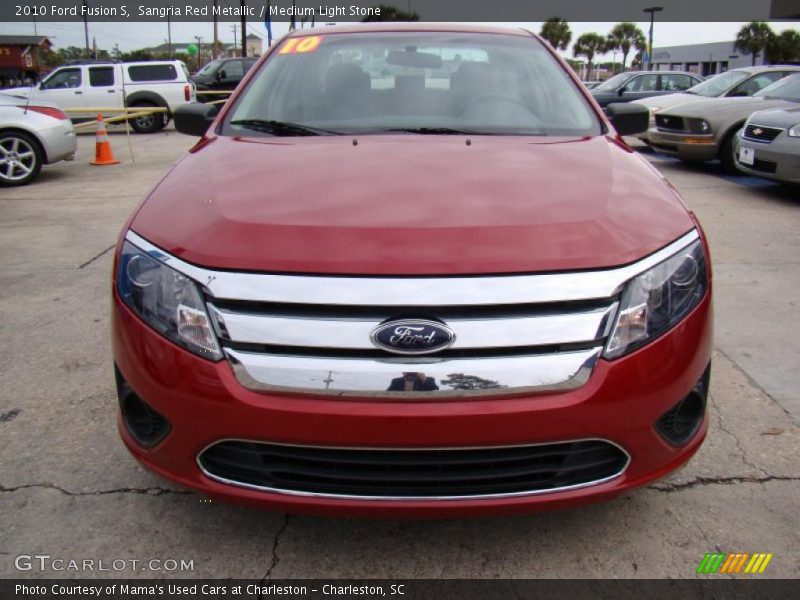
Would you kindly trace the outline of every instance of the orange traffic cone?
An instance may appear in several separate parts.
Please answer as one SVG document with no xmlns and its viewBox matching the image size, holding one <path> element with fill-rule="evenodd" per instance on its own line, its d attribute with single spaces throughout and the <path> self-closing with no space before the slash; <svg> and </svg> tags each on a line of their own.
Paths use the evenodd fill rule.
<svg viewBox="0 0 800 600">
<path fill-rule="evenodd" d="M 96 155 L 94 160 L 89 162 L 92 165 L 107 165 L 118 164 L 121 162 L 116 160 L 112 152 L 105 123 L 102 114 L 98 114 L 97 119 L 96 146 Z"/>
</svg>

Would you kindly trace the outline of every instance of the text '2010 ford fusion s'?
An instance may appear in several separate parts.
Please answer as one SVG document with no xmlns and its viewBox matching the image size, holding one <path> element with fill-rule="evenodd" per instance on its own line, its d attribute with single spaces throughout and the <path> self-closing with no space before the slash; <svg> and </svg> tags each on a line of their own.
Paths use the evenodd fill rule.
<svg viewBox="0 0 800 600">
<path fill-rule="evenodd" d="M 385 23 L 295 31 L 276 44 L 249 73 L 224 107 L 197 103 L 175 111 L 177 130 L 201 138 L 168 172 L 125 224 L 115 254 L 112 323 L 120 434 L 140 463 L 167 479 L 218 499 L 287 512 L 331 515 L 450 517 L 529 512 L 607 499 L 668 474 L 690 460 L 705 438 L 712 335 L 711 275 L 707 243 L 699 223 L 667 181 L 621 138 L 647 130 L 647 108 L 623 103 L 601 110 L 561 58 L 541 39 L 527 31 L 484 27 Z"/>
</svg>

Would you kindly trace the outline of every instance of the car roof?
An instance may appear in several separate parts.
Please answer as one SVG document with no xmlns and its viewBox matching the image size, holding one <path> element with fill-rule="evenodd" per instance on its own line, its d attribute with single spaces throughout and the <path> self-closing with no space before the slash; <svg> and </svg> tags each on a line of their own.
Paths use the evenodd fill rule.
<svg viewBox="0 0 800 600">
<path fill-rule="evenodd" d="M 313 35 L 321 35 L 343 33 L 407 32 L 449 32 L 472 33 L 501 34 L 517 36 L 538 37 L 531 32 L 521 28 L 506 28 L 494 26 L 472 25 L 449 23 L 385 22 L 376 22 L 372 23 L 355 23 L 296 30 L 289 33 L 287 37 L 295 37 Z"/>
</svg>

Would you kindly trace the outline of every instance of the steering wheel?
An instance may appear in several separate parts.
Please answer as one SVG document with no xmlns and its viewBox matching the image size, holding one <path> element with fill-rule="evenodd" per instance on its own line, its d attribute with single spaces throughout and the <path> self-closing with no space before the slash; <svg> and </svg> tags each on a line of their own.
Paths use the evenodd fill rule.
<svg viewBox="0 0 800 600">
<path fill-rule="evenodd" d="M 457 111 L 458 116 L 462 114 L 471 106 L 475 104 L 484 103 L 494 101 L 502 101 L 513 104 L 526 110 L 527 112 L 532 114 L 528 106 L 521 100 L 509 95 L 498 93 L 487 93 L 467 98 L 462 102 Z"/>
</svg>

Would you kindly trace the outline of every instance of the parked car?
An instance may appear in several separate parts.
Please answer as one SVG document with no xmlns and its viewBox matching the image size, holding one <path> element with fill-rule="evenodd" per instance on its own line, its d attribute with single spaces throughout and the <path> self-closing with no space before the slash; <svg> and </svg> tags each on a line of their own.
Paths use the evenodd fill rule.
<svg viewBox="0 0 800 600">
<path fill-rule="evenodd" d="M 736 141 L 736 165 L 742 172 L 794 185 L 800 184 L 800 105 L 796 107 L 777 109 L 754 113 L 750 116 Z M 797 84 L 800 88 L 800 77 Z"/>
<path fill-rule="evenodd" d="M 391 516 L 459 516 L 533 510 L 605 499 L 664 476 L 688 461 L 704 440 L 712 329 L 710 265 L 703 230 L 672 187 L 619 137 L 645 129 L 649 114 L 643 107 L 612 103 L 603 115 L 573 72 L 541 38 L 522 30 L 445 24 L 373 23 L 293 31 L 278 44 L 223 108 L 198 103 L 176 110 L 177 130 L 202 138 L 170 171 L 125 224 L 115 251 L 112 332 L 122 439 L 134 456 L 154 472 L 211 496 L 282 511 Z M 442 56 L 459 56 L 462 62 L 452 75 L 440 79 Z M 381 61 L 358 62 L 366 54 Z"/>
<path fill-rule="evenodd" d="M 663 110 L 655 115 L 656 128 L 650 130 L 650 143 L 654 150 L 672 155 L 689 162 L 719 159 L 727 171 L 736 172 L 735 140 L 747 119 L 752 113 L 775 108 L 796 108 L 800 103 L 800 73 L 782 79 L 756 93 L 751 97 L 732 97 L 712 99 L 680 105 L 668 110 Z"/>
<path fill-rule="evenodd" d="M 189 80 L 188 71 L 181 60 L 120 63 L 113 61 L 86 61 L 57 68 L 45 79 L 34 87 L 12 89 L 4 91 L 37 102 L 52 102 L 65 111 L 74 122 L 96 119 L 96 114 L 89 114 L 83 109 L 96 108 L 121 109 L 125 106 L 132 107 L 167 107 L 167 114 L 150 114 L 131 119 L 131 128 L 140 133 L 152 133 L 166 126 L 176 108 L 187 103 L 195 101 L 195 87 Z"/>
<path fill-rule="evenodd" d="M 66 114 L 53 104 L 40 102 L 28 103 L 8 94 L 0 93 L 0 186 L 16 186 L 28 184 L 38 176 L 43 165 L 55 163 L 64 160 L 73 160 L 77 147 L 77 142 L 74 128 Z"/>
<path fill-rule="evenodd" d="M 755 67 L 739 68 L 730 70 L 706 80 L 683 92 L 652 97 L 633 101 L 648 107 L 651 113 L 651 128 L 655 128 L 655 114 L 663 110 L 691 102 L 696 102 L 706 98 L 732 97 L 751 96 L 762 89 L 786 76 L 800 72 L 800 66 L 753 66 Z M 645 142 L 649 142 L 649 130 L 637 137 Z"/>
<path fill-rule="evenodd" d="M 588 88 L 586 89 L 592 89 L 596 87 L 602 83 L 602 81 L 597 80 L 599 81 L 585 81 L 581 82 Z"/>
<path fill-rule="evenodd" d="M 690 72 L 668 71 L 631 71 L 617 74 L 599 85 L 590 90 L 596 101 L 603 107 L 615 102 L 628 102 L 654 96 L 661 96 L 688 89 L 704 80 L 698 75 Z"/>
<path fill-rule="evenodd" d="M 240 83 L 244 76 L 257 61 L 256 57 L 218 59 L 208 63 L 190 78 L 198 91 L 232 91 Z M 203 101 L 220 99 L 211 95 L 205 95 L 201 94 L 197 96 Z"/>
</svg>

